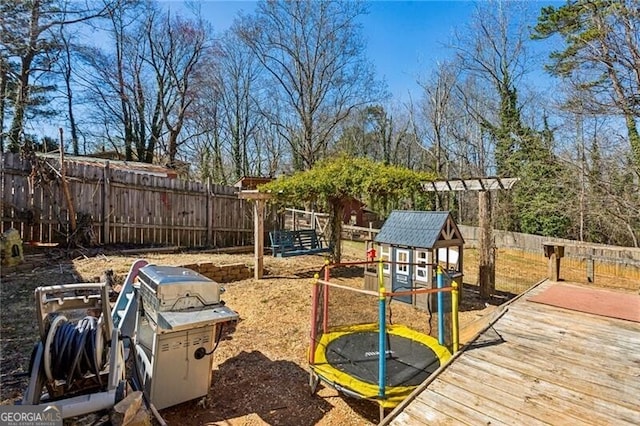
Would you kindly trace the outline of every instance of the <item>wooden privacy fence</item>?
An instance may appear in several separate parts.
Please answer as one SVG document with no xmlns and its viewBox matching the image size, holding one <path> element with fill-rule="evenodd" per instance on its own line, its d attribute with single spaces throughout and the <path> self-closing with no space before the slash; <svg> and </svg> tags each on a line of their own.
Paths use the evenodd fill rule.
<svg viewBox="0 0 640 426">
<path fill-rule="evenodd" d="M 527 252 L 541 254 L 543 244 L 551 242 L 565 247 L 565 257 L 601 261 L 623 266 L 635 267 L 640 269 L 640 248 L 614 246 L 601 244 L 581 242 L 573 240 L 540 236 L 500 230 L 493 230 L 495 246 L 499 248 L 513 248 Z M 478 241 L 479 227 L 458 225 L 468 246 L 476 246 Z"/>
<path fill-rule="evenodd" d="M 548 261 L 543 252 L 543 244 L 551 242 L 564 247 L 565 256 L 562 260 L 561 279 L 579 282 L 594 282 L 621 288 L 636 289 L 640 288 L 640 248 L 623 247 L 579 242 L 571 240 L 504 231 L 493 229 L 494 245 L 496 249 L 509 249 L 513 252 L 505 253 L 498 251 L 496 263 L 513 264 L 514 269 L 496 276 L 496 283 L 501 290 L 517 293 L 524 291 L 546 274 Z M 305 229 L 312 228 L 324 233 L 329 216 L 323 213 L 293 209 L 285 209 L 285 229 Z M 373 240 L 379 231 L 371 225 L 367 227 L 352 226 L 344 224 L 342 238 L 362 241 Z M 477 248 L 480 227 L 457 224 L 464 238 L 466 248 Z M 540 270 L 542 274 L 531 277 L 521 273 L 518 269 L 518 258 L 521 263 Z M 477 269 L 468 268 L 465 272 L 465 283 L 478 283 Z"/>
<path fill-rule="evenodd" d="M 80 228 L 91 242 L 99 244 L 128 244 L 165 245 L 187 247 L 225 247 L 252 244 L 252 210 L 247 201 L 238 199 L 237 188 L 167 177 L 166 169 L 143 164 L 100 160 L 82 157 L 69 157 L 65 159 L 66 176 Z M 69 222 L 68 208 L 60 182 L 60 160 L 52 155 L 39 155 L 39 173 L 32 173 L 31 163 L 16 154 L 4 153 L 2 157 L 2 206 L 2 232 L 12 227 L 19 231 L 23 240 L 46 243 L 64 242 Z"/>
</svg>

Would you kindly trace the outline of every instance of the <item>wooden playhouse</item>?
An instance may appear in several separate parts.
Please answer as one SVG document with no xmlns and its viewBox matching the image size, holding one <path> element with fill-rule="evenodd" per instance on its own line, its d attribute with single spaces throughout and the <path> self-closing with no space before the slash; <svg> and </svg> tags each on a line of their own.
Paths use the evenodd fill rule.
<svg viewBox="0 0 640 426">
<path fill-rule="evenodd" d="M 393 211 L 387 219 L 373 242 L 378 257 L 385 261 L 383 268 L 383 276 L 385 288 L 392 291 L 398 291 L 419 288 L 433 288 L 437 286 L 436 281 L 437 270 L 436 265 L 440 265 L 445 271 L 448 278 L 456 281 L 462 290 L 463 252 L 464 240 L 449 211 Z M 418 294 L 411 296 L 397 297 L 396 300 L 411 304 L 420 309 L 436 312 L 436 306 L 433 302 L 433 295 Z M 376 291 L 378 287 L 376 268 L 368 268 L 365 272 L 365 288 Z"/>
</svg>

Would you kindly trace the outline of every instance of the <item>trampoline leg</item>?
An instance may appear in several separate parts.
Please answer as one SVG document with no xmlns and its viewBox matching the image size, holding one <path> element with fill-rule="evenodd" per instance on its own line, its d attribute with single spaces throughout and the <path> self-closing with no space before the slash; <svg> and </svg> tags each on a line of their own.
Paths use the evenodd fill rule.
<svg viewBox="0 0 640 426">
<path fill-rule="evenodd" d="M 381 405 L 379 405 L 379 423 L 381 424 L 383 422 L 385 415 L 384 411 L 384 407 Z"/>
<path fill-rule="evenodd" d="M 310 391 L 313 396 L 316 393 L 319 382 L 319 377 L 312 371 L 310 371 L 309 376 L 309 381 Z"/>
</svg>

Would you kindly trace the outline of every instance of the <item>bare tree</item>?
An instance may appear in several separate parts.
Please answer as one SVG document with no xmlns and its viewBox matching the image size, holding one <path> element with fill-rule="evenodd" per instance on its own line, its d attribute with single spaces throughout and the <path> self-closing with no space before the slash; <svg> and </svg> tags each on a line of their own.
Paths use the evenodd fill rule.
<svg viewBox="0 0 640 426">
<path fill-rule="evenodd" d="M 447 150 L 451 136 L 450 127 L 455 123 L 456 119 L 453 115 L 454 105 L 453 98 L 458 82 L 459 67 L 451 63 L 441 63 L 436 69 L 429 79 L 420 83 L 423 90 L 422 107 L 422 112 L 429 130 L 426 135 L 434 149 L 435 165 L 434 170 L 437 175 L 442 177 L 444 168 L 447 164 Z"/>
<path fill-rule="evenodd" d="M 78 46 L 78 55 L 85 67 L 82 71 L 76 64 L 76 77 L 83 88 L 86 99 L 93 108 L 89 125 L 94 138 L 105 138 L 111 147 L 119 152 L 123 150 L 124 158 L 129 161 L 134 160 L 151 162 L 153 155 L 153 141 L 150 137 L 150 148 L 146 150 L 148 122 L 148 111 L 154 108 L 146 106 L 155 100 L 154 89 L 144 82 L 153 81 L 146 65 L 145 59 L 149 51 L 144 32 L 146 17 L 153 10 L 135 1 L 124 1 L 108 11 L 107 26 L 103 31 L 108 35 L 110 43 L 102 47 L 92 46 Z"/>
<path fill-rule="evenodd" d="M 532 170 L 524 164 L 531 164 L 530 153 L 535 153 L 540 141 L 534 131 L 523 124 L 521 113 L 521 101 L 518 96 L 518 86 L 527 69 L 527 54 L 525 42 L 528 38 L 528 31 L 522 20 L 523 10 L 515 3 L 498 1 L 479 4 L 463 36 L 459 36 L 453 46 L 457 54 L 456 59 L 459 64 L 463 80 L 481 86 L 485 91 L 483 98 L 488 98 L 489 102 L 483 101 L 479 105 L 463 91 L 458 91 L 459 97 L 473 113 L 472 117 L 476 120 L 480 130 L 475 146 L 482 149 L 483 164 L 488 157 L 485 153 L 485 133 L 495 142 L 493 157 L 496 175 L 514 177 Z M 503 203 L 494 203 L 491 192 L 483 191 L 479 195 L 478 211 L 481 230 L 479 257 L 479 284 L 481 297 L 491 296 L 495 288 L 495 255 L 491 233 L 494 225 L 493 214 L 494 208 L 499 211 L 503 229 L 518 230 L 518 226 L 525 216 L 513 209 L 515 202 L 510 196 L 502 198 Z M 493 104 L 497 108 L 485 108 Z M 523 199 L 531 196 L 527 193 Z"/>
<path fill-rule="evenodd" d="M 223 128 L 230 145 L 230 152 L 233 163 L 233 170 L 236 180 L 250 173 L 250 151 L 261 148 L 256 139 L 256 134 L 264 118 L 260 111 L 260 92 L 258 86 L 261 76 L 261 67 L 255 55 L 241 40 L 238 35 L 241 31 L 237 28 L 232 28 L 224 34 L 220 44 L 220 54 L 217 72 L 221 106 Z"/>
<path fill-rule="evenodd" d="M 202 69 L 207 71 L 196 73 L 193 87 L 197 88 L 198 96 L 193 99 L 192 108 L 193 112 L 187 115 L 185 122 L 185 131 L 191 136 L 187 142 L 187 152 L 191 154 L 192 163 L 196 165 L 200 178 L 204 181 L 210 181 L 223 184 L 228 184 L 230 180 L 229 165 L 225 161 L 229 156 L 225 153 L 222 121 L 221 94 L 220 82 L 217 67 L 218 55 L 210 51 L 202 59 Z"/>
<path fill-rule="evenodd" d="M 498 103 L 497 110 L 484 112 L 481 123 L 485 130 L 489 132 L 496 142 L 494 157 L 497 175 L 512 175 L 516 172 L 513 154 L 519 149 L 524 131 L 520 115 L 520 105 L 518 95 L 518 86 L 527 70 L 528 56 L 525 43 L 528 39 L 528 29 L 523 23 L 524 8 L 520 5 L 503 1 L 493 1 L 478 5 L 474 15 L 464 35 L 459 37 L 454 47 L 461 68 L 466 75 L 473 76 L 479 82 L 484 82 L 491 97 Z"/>
<path fill-rule="evenodd" d="M 278 117 L 277 125 L 283 138 L 289 143 L 295 167 L 299 169 L 309 168 L 326 153 L 336 128 L 349 114 L 353 109 L 365 104 L 374 97 L 375 87 L 372 68 L 364 56 L 364 46 L 357 19 L 365 10 L 363 3 L 357 2 L 316 1 L 305 0 L 293 2 L 269 1 L 259 3 L 256 15 L 247 19 L 243 24 L 242 38 L 257 56 L 274 81 L 286 110 Z"/>
<path fill-rule="evenodd" d="M 72 53 L 73 47 L 70 39 L 70 35 L 65 33 L 64 26 L 60 26 L 59 38 L 61 46 L 61 56 L 59 64 L 64 83 L 64 93 L 67 103 L 67 111 L 71 136 L 72 148 L 72 153 L 75 155 L 79 155 L 80 151 L 79 147 L 78 130 L 74 110 L 74 93 L 72 84 L 73 62 L 73 57 Z"/>
<path fill-rule="evenodd" d="M 191 84 L 206 70 L 200 68 L 201 58 L 207 49 L 208 27 L 200 18 L 187 19 L 160 10 L 152 5 L 130 2 L 113 9 L 110 14 L 110 33 L 113 44 L 106 49 L 86 48 L 83 57 L 89 68 L 89 74 L 85 76 L 85 84 L 103 126 L 102 132 L 115 149 L 124 148 L 125 159 L 149 162 L 162 161 L 174 166 L 179 147 L 187 139 L 182 131 L 198 92 Z"/>
<path fill-rule="evenodd" d="M 392 105 L 389 110 L 379 103 L 360 108 L 341 124 L 341 133 L 335 146 L 336 150 L 354 157 L 367 157 L 373 160 L 382 162 L 388 165 L 402 165 L 412 169 L 417 163 L 411 154 L 415 144 L 415 137 L 412 133 L 411 121 L 409 115 L 400 107 Z"/>
<path fill-rule="evenodd" d="M 452 94 L 452 108 L 461 112 L 448 129 L 451 133 L 452 142 L 449 146 L 452 158 L 462 166 L 458 167 L 462 174 L 470 177 L 491 175 L 495 170 L 493 156 L 495 148 L 495 139 L 489 135 L 483 125 L 487 118 L 492 116 L 491 111 L 495 110 L 495 100 L 486 97 L 486 88 L 478 83 L 478 79 L 473 76 L 469 76 L 457 83 Z"/>
<path fill-rule="evenodd" d="M 55 0 L 34 0 L 29 2 L 18 0 L 8 0 L 0 3 L 1 29 L 0 44 L 5 60 L 14 61 L 18 63 L 15 79 L 16 83 L 15 97 L 13 103 L 12 121 L 8 135 L 10 144 L 14 149 L 20 146 L 27 109 L 34 104 L 33 93 L 33 78 L 51 72 L 52 64 L 56 61 L 60 46 L 57 36 L 59 27 L 89 20 L 104 14 L 111 6 L 110 1 L 101 6 Z"/>
<path fill-rule="evenodd" d="M 162 120 L 167 132 L 166 149 L 167 161 L 170 166 L 174 166 L 179 146 L 183 141 L 179 139 L 183 127 L 195 95 L 191 84 L 198 70 L 199 61 L 207 48 L 207 40 L 208 32 L 207 27 L 202 19 L 188 20 L 168 12 L 155 26 L 156 18 L 152 15 L 147 35 L 150 47 L 149 60 L 155 72 L 157 87 L 159 94 Z"/>
</svg>

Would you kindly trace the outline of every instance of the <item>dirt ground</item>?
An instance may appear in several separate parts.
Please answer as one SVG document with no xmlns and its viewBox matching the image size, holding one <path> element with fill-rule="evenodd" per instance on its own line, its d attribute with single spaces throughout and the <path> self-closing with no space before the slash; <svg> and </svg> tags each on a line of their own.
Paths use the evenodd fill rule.
<svg viewBox="0 0 640 426">
<path fill-rule="evenodd" d="M 323 266 L 323 258 L 318 255 L 282 259 L 265 257 L 265 266 L 269 274 L 261 281 L 250 279 L 226 284 L 223 299 L 228 306 L 239 313 L 240 319 L 234 331 L 222 341 L 214 354 L 213 379 L 208 397 L 162 410 L 161 414 L 170 425 L 184 424 L 203 425 L 363 425 L 377 423 L 379 414 L 377 404 L 344 397 L 331 388 L 320 385 L 316 395 L 311 395 L 308 383 L 309 377 L 306 357 L 309 341 L 311 302 L 311 286 L 313 275 Z M 28 381 L 26 376 L 31 350 L 38 338 L 33 291 L 37 286 L 94 281 L 107 269 L 113 269 L 117 282 L 123 280 L 131 264 L 139 257 L 160 265 L 176 265 L 207 261 L 220 265 L 242 262 L 252 265 L 252 256 L 198 253 L 130 255 L 104 252 L 96 256 L 79 256 L 72 260 L 61 257 L 58 251 L 27 256 L 28 266 L 17 271 L 5 271 L 1 281 L 0 312 L 1 404 L 12 404 L 20 399 Z M 332 324 L 371 321 L 375 315 L 375 301 L 362 299 L 349 292 L 333 293 L 330 305 Z M 392 302 L 393 320 L 427 332 L 437 329 L 433 318 L 404 304 Z M 465 291 L 460 314 L 461 327 L 476 320 L 491 309 L 471 291 Z M 362 271 L 356 269 L 334 270 L 333 277 L 348 285 L 362 286 Z M 363 254 L 345 247 L 344 260 L 362 260 Z"/>
</svg>

